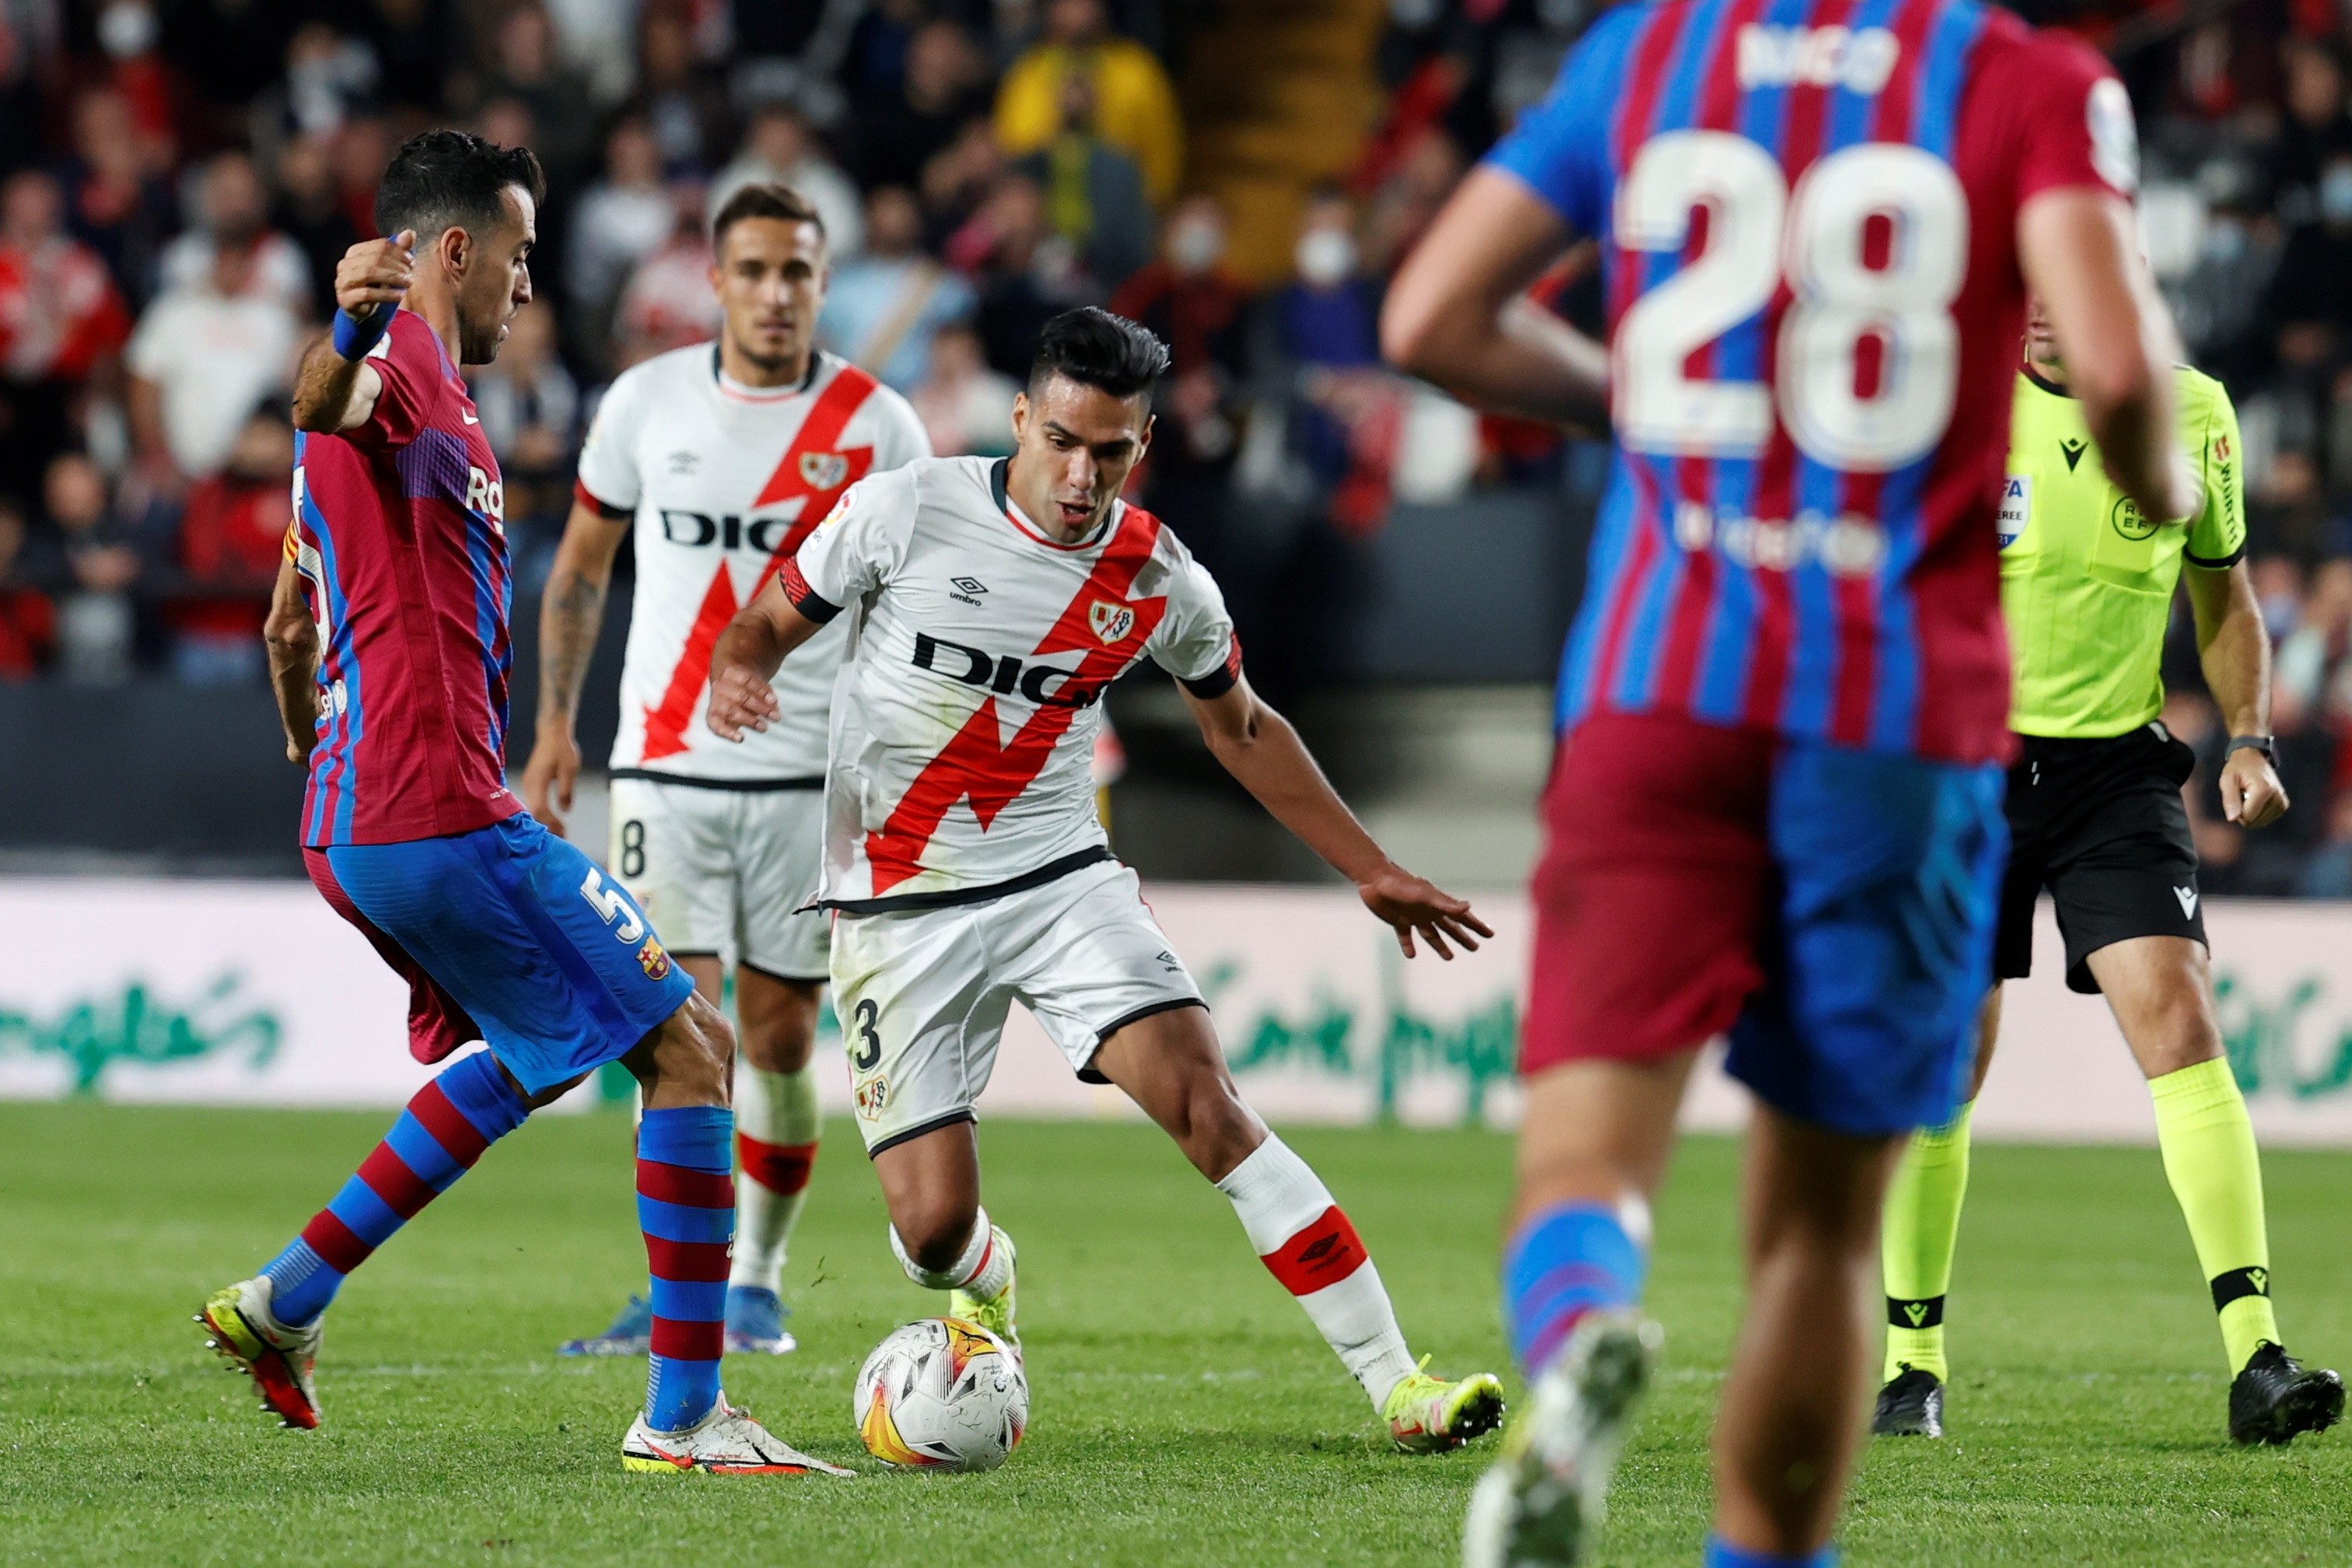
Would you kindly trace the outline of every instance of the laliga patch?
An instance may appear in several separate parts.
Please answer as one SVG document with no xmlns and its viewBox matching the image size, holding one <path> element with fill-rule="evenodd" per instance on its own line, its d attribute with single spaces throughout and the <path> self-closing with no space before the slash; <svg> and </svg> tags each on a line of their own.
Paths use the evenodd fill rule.
<svg viewBox="0 0 2352 1568">
<path fill-rule="evenodd" d="M 819 491 L 830 490 L 839 486 L 848 475 L 848 458 L 840 453 L 803 452 L 799 458 L 799 472 L 803 482 L 812 489 Z"/>
<path fill-rule="evenodd" d="M 877 1075 L 856 1085 L 855 1094 L 856 1114 L 868 1121 L 877 1120 L 887 1107 L 889 1087 L 887 1076 Z"/>
<path fill-rule="evenodd" d="M 671 968 L 671 961 L 666 951 L 655 937 L 648 936 L 636 953 L 637 959 L 649 980 L 658 981 L 667 977 Z"/>
<path fill-rule="evenodd" d="M 1997 537 L 2000 549 L 2006 551 L 2020 538 L 2030 522 L 2032 509 L 2032 479 L 2029 475 L 2011 474 L 2007 479 L 1997 518 Z"/>
<path fill-rule="evenodd" d="M 1131 606 L 1096 599 L 1090 605 L 1089 617 L 1091 629 L 1105 645 L 1115 645 L 1124 639 L 1131 631 L 1135 624 L 1135 613 Z"/>
</svg>

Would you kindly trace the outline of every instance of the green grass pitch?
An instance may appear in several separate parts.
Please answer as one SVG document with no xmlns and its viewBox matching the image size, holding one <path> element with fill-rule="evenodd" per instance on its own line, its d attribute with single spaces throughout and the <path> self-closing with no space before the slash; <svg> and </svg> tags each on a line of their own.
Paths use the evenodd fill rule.
<svg viewBox="0 0 2352 1568">
<path fill-rule="evenodd" d="M 846 1409 L 854 1369 L 889 1326 L 934 1309 L 890 1261 L 878 1195 L 848 1126 L 833 1128 L 788 1276 L 801 1352 L 730 1366 L 729 1393 L 796 1443 L 866 1473 L 849 1482 L 625 1475 L 615 1449 L 643 1386 L 642 1364 L 559 1362 L 554 1343 L 599 1326 L 644 1268 L 633 1216 L 625 1116 L 553 1119 L 518 1133 L 358 1274 L 334 1310 L 320 1379 L 328 1426 L 309 1435 L 276 1429 L 205 1351 L 189 1316 L 208 1289 L 251 1271 L 324 1200 L 382 1132 L 387 1116 L 17 1105 L 0 1109 L 0 1563 L 167 1564 L 724 1564 L 1448 1563 L 1465 1496 L 1491 1447 L 1430 1460 L 1388 1453 L 1365 1402 L 1248 1250 L 1228 1207 L 1150 1128 L 1127 1124 L 990 1124 L 982 1133 L 992 1209 L 1019 1239 L 1034 1398 L 1031 1434 L 1007 1468 L 981 1478 L 887 1474 L 862 1454 Z M 1874 1446 L 1843 1532 L 1849 1564 L 2344 1564 L 2352 1551 L 2352 1434 L 2241 1453 L 2222 1437 L 2224 1379 L 2210 1311 L 2154 1152 L 1980 1149 L 1952 1310 L 1958 1372 L 1948 1440 Z M 1504 1368 L 1492 1278 L 1509 1144 L 1488 1133 L 1298 1130 L 1292 1141 L 1325 1174 L 1375 1252 L 1412 1341 L 1443 1369 Z M 1652 1301 L 1670 1335 L 1660 1386 L 1626 1457 L 1601 1563 L 1694 1563 L 1707 1502 L 1705 1438 L 1735 1312 L 1735 1149 L 1701 1140 L 1685 1146 L 1662 1211 Z M 2293 1344 L 2315 1359 L 2352 1359 L 2352 1156 L 2278 1152 L 2267 1162 L 2282 1317 Z"/>
</svg>

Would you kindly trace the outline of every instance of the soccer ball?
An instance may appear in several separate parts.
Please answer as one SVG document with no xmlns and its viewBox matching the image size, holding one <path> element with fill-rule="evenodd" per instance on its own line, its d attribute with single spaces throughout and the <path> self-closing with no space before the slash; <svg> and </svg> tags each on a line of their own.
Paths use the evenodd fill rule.
<svg viewBox="0 0 2352 1568">
<path fill-rule="evenodd" d="M 1003 1341 L 969 1320 L 925 1319 L 895 1330 L 877 1345 L 861 1368 L 853 1391 L 853 1418 L 868 1452 L 894 1466 L 974 1471 L 992 1469 L 1003 1463 L 1022 1437 L 1028 1417 L 1029 1393 L 1022 1363 Z"/>
</svg>

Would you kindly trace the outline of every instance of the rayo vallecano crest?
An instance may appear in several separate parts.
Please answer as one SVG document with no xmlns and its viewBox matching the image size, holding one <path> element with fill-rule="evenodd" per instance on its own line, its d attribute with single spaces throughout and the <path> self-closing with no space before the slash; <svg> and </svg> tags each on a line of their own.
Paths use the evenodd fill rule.
<svg viewBox="0 0 2352 1568">
<path fill-rule="evenodd" d="M 847 476 L 848 459 L 843 454 L 832 452 L 803 452 L 799 458 L 799 469 L 802 479 L 812 490 L 827 491 L 838 487 Z"/>
<path fill-rule="evenodd" d="M 1135 625 L 1135 613 L 1131 606 L 1097 599 L 1091 603 L 1089 614 L 1091 629 L 1105 645 L 1116 645 L 1127 637 Z"/>
</svg>

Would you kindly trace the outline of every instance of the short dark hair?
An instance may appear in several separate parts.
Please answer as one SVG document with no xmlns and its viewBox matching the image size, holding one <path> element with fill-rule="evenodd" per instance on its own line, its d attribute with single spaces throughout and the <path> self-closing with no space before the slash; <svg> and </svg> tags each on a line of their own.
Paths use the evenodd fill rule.
<svg viewBox="0 0 2352 1568">
<path fill-rule="evenodd" d="M 530 149 L 500 147 L 472 132 L 436 129 L 415 135 L 402 144 L 384 171 L 374 198 L 373 214 L 378 232 L 388 237 L 411 229 L 425 242 L 453 226 L 474 232 L 494 226 L 504 219 L 503 192 L 511 185 L 527 191 L 536 205 L 544 200 L 545 181 L 541 165 Z"/>
<path fill-rule="evenodd" d="M 1156 381 L 1170 369 L 1170 349 L 1150 331 L 1130 320 L 1097 307 L 1088 306 L 1067 310 L 1048 321 L 1042 331 L 1028 383 L 1033 392 L 1055 373 L 1121 398 L 1150 394 Z"/>
<path fill-rule="evenodd" d="M 766 219 L 814 225 L 822 237 L 826 232 L 822 216 L 812 202 L 792 187 L 777 182 L 753 182 L 736 190 L 719 208 L 712 220 L 711 241 L 714 250 L 720 246 L 728 230 L 736 223 L 752 219 Z"/>
</svg>

